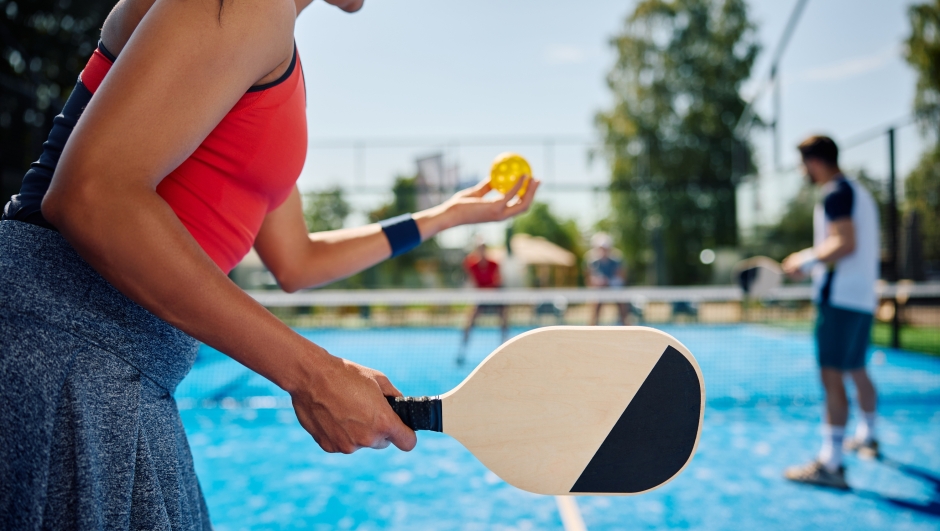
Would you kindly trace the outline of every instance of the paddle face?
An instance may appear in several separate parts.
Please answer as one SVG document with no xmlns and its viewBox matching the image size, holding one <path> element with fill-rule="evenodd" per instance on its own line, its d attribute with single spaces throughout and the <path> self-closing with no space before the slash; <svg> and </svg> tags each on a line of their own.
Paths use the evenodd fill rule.
<svg viewBox="0 0 940 531">
<path fill-rule="evenodd" d="M 457 388 L 440 397 L 442 431 L 456 438 L 492 471 L 512 485 L 531 492 L 554 495 L 575 494 L 629 495 L 645 492 L 668 482 L 687 465 L 697 446 L 703 413 L 704 389 L 700 369 L 687 349 L 668 334 L 646 327 L 545 327 L 517 336 L 493 352 Z"/>
<path fill-rule="evenodd" d="M 779 263 L 767 257 L 759 256 L 738 262 L 732 269 L 732 281 L 740 286 L 746 295 L 757 298 L 766 296 L 782 285 L 783 273 Z"/>
</svg>

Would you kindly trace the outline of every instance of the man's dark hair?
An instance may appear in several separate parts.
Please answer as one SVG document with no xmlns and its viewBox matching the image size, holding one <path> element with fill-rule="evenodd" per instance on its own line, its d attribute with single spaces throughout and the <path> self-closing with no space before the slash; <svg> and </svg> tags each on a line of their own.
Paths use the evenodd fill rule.
<svg viewBox="0 0 940 531">
<path fill-rule="evenodd" d="M 838 166 L 838 147 L 832 139 L 826 136 L 811 136 L 799 144 L 798 148 L 801 154 L 803 159 L 817 159 L 831 166 Z"/>
</svg>

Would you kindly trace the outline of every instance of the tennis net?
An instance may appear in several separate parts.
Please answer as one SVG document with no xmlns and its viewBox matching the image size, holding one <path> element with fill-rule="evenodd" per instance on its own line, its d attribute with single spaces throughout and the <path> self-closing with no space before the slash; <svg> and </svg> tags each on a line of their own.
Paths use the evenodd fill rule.
<svg viewBox="0 0 940 531">
<path fill-rule="evenodd" d="M 747 300 L 738 288 L 730 286 L 701 287 L 635 287 L 605 290 L 577 289 L 463 290 L 318 290 L 293 294 L 269 291 L 249 292 L 253 297 L 301 333 L 334 354 L 382 370 L 406 394 L 423 395 L 444 393 L 462 380 L 472 368 L 502 342 L 502 320 L 505 315 L 509 337 L 540 326 L 563 325 L 587 325 L 592 322 L 596 305 L 600 303 L 599 325 L 618 325 L 623 310 L 630 324 L 655 327 L 673 335 L 692 351 L 702 366 L 710 406 L 774 403 L 809 403 L 820 399 L 813 335 L 815 311 L 809 286 L 782 286 L 762 299 Z M 879 304 L 873 329 L 869 366 L 883 402 L 940 402 L 940 283 L 878 285 Z M 290 398 L 272 384 L 222 354 L 203 346 L 193 371 L 175 393 L 182 407 L 288 407 Z M 477 305 L 482 309 L 468 342 L 464 343 L 464 328 Z M 891 348 L 896 335 L 899 348 Z"/>
</svg>

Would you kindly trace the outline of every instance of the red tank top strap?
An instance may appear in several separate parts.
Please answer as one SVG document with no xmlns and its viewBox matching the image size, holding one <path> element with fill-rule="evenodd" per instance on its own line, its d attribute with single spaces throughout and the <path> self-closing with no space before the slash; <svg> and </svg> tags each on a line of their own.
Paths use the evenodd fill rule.
<svg viewBox="0 0 940 531">
<path fill-rule="evenodd" d="M 104 55 L 100 49 L 96 49 L 86 65 L 80 75 L 80 79 L 83 85 L 93 94 L 95 93 L 113 64 L 113 62 Z"/>
</svg>

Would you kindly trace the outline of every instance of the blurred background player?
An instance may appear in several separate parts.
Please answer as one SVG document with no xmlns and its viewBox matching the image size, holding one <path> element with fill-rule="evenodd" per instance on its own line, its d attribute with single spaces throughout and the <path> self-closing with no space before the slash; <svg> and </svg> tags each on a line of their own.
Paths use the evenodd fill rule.
<svg viewBox="0 0 940 531">
<path fill-rule="evenodd" d="M 845 447 L 867 457 L 878 457 L 879 452 L 874 430 L 875 420 L 876 392 L 866 370 L 866 353 L 870 338 L 873 314 L 876 304 L 875 284 L 879 273 L 879 223 L 876 203 L 864 187 L 843 175 L 838 164 L 838 147 L 829 137 L 813 136 L 798 145 L 807 177 L 821 191 L 822 200 L 814 210 L 814 246 L 790 255 L 782 264 L 784 272 L 797 278 L 811 273 L 818 312 L 815 337 L 821 378 L 824 387 L 826 411 L 822 447 L 816 459 L 808 464 L 787 469 L 784 477 L 795 481 L 847 489 L 842 460 L 843 440 L 848 414 L 848 402 L 844 382 L 845 375 L 851 376 L 857 389 L 861 414 L 855 438 L 845 442 Z"/>
<path fill-rule="evenodd" d="M 586 255 L 587 271 L 587 285 L 594 288 L 621 287 L 625 285 L 626 272 L 618 250 L 613 249 L 613 240 L 607 233 L 598 232 L 591 239 L 592 247 Z M 627 325 L 629 320 L 630 303 L 614 303 L 618 311 L 620 325 Z M 591 312 L 591 326 L 597 326 L 603 303 L 595 303 Z"/>
<path fill-rule="evenodd" d="M 475 249 L 464 259 L 464 267 L 467 274 L 477 288 L 484 289 L 493 289 L 501 287 L 502 283 L 499 264 L 487 257 L 485 241 L 478 237 L 475 241 Z M 466 351 L 471 331 L 478 316 L 484 313 L 490 314 L 495 313 L 499 315 L 501 326 L 501 341 L 505 342 L 508 336 L 508 317 L 506 304 L 478 304 L 473 309 L 464 331 L 462 344 L 456 360 L 458 365 L 462 365 L 465 361 Z"/>
</svg>

